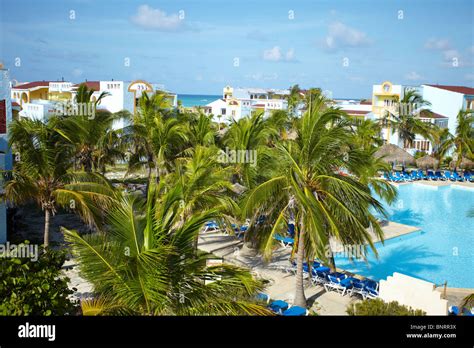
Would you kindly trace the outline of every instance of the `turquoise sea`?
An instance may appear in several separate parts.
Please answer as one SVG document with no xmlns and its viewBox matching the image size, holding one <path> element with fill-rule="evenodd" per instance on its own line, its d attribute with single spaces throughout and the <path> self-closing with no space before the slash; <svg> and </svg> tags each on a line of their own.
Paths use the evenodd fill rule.
<svg viewBox="0 0 474 348">
<path fill-rule="evenodd" d="M 183 106 L 185 107 L 200 106 L 204 106 L 222 97 L 221 95 L 202 95 L 182 94 L 178 94 L 178 100 L 180 100 L 181 101 Z"/>
</svg>

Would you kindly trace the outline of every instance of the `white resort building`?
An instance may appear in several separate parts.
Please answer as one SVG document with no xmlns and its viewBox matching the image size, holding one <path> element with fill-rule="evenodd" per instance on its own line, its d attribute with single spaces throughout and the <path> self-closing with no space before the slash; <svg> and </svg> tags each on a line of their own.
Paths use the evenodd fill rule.
<svg viewBox="0 0 474 348">
<path fill-rule="evenodd" d="M 15 110 L 19 112 L 17 116 L 44 120 L 54 114 L 58 103 L 70 102 L 74 102 L 80 84 L 75 84 L 71 82 L 61 81 L 37 81 L 35 82 L 23 83 L 15 85 L 11 91 L 11 98 Z M 90 89 L 94 90 L 91 100 L 96 101 L 102 92 L 107 92 L 109 95 L 102 99 L 97 109 L 103 109 L 112 112 L 117 112 L 123 110 L 127 110 L 133 113 L 135 111 L 138 99 L 144 91 L 150 94 L 156 91 L 162 91 L 167 93 L 173 107 L 177 107 L 177 95 L 166 91 L 163 85 L 151 83 L 141 80 L 129 82 L 112 80 L 108 81 L 87 81 L 83 82 Z M 113 127 L 118 128 L 123 125 L 117 123 Z"/>
<path fill-rule="evenodd" d="M 263 112 L 265 116 L 269 116 L 273 110 L 286 110 L 288 106 L 287 98 L 291 92 L 287 89 L 271 89 L 249 88 L 233 88 L 230 86 L 223 87 L 223 97 L 206 105 L 203 109 L 206 114 L 212 114 L 214 117 L 214 121 L 227 123 L 233 120 L 238 120 L 243 117 L 249 116 L 255 112 Z"/>
</svg>

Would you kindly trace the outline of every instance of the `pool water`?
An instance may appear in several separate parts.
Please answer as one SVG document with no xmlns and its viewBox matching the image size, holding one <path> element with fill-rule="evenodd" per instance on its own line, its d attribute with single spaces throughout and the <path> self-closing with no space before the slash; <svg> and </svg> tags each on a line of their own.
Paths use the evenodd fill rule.
<svg viewBox="0 0 474 348">
<path fill-rule="evenodd" d="M 441 187 L 433 187 L 426 185 L 413 183 L 399 186 L 399 193 L 398 200 L 391 205 L 385 204 L 389 220 L 413 226 L 420 227 L 419 231 L 385 241 L 385 244 L 375 243 L 379 256 L 377 260 L 372 251 L 369 252 L 367 263 L 363 261 L 351 261 L 341 256 L 335 258 L 336 264 L 340 268 L 378 280 L 386 278 L 396 272 L 402 273 L 438 284 L 448 281 L 448 287 L 469 288 L 474 288 L 474 217 L 468 217 L 468 212 L 474 208 L 474 189 L 452 185 Z"/>
</svg>

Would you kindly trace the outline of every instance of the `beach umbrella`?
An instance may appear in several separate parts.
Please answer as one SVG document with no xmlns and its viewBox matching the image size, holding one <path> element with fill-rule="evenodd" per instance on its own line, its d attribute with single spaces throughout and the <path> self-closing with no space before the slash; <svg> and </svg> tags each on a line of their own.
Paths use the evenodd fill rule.
<svg viewBox="0 0 474 348">
<path fill-rule="evenodd" d="M 431 168 L 438 168 L 439 162 L 440 161 L 430 155 L 426 155 L 422 157 L 421 157 L 416 160 L 416 164 L 418 168 L 426 169 Z"/>
<path fill-rule="evenodd" d="M 462 169 L 470 169 L 474 168 L 474 163 L 473 161 L 468 159 L 468 158 L 463 157 L 461 163 L 459 167 Z M 455 168 L 456 166 L 456 160 L 452 160 L 450 163 L 450 168 Z"/>
<path fill-rule="evenodd" d="M 408 165 L 415 164 L 415 160 L 414 157 L 404 150 L 397 146 L 393 144 L 385 144 L 378 149 L 374 155 L 378 158 L 382 158 L 386 162 L 392 164 L 399 164 Z"/>
</svg>

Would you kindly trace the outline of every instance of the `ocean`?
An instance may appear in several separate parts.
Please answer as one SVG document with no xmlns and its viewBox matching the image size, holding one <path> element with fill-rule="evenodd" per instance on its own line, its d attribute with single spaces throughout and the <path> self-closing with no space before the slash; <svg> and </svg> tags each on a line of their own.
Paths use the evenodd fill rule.
<svg viewBox="0 0 474 348">
<path fill-rule="evenodd" d="M 202 95 L 182 94 L 178 94 L 178 100 L 180 100 L 181 101 L 183 106 L 185 107 L 200 106 L 204 106 L 222 97 L 221 95 Z"/>
</svg>

